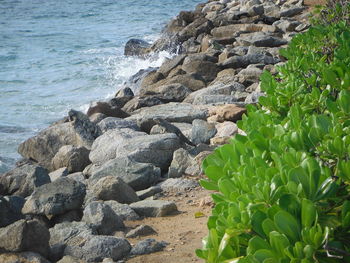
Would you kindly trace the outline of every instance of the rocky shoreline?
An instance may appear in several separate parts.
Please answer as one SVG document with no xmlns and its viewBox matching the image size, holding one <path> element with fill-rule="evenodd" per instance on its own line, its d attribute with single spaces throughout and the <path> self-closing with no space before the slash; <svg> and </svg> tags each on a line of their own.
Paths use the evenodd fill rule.
<svg viewBox="0 0 350 263">
<path fill-rule="evenodd" d="M 293 36 L 308 29 L 308 7 L 303 5 L 303 0 L 275 1 L 252 0 L 248 1 L 220 0 L 199 4 L 194 11 L 183 11 L 167 25 L 161 38 L 152 44 L 136 40 L 129 41 L 125 48 L 125 55 L 147 57 L 164 49 L 179 53 L 165 62 L 158 68 L 145 69 L 130 78 L 111 100 L 93 104 L 86 114 L 71 109 L 66 118 L 62 119 L 20 145 L 18 151 L 24 158 L 14 169 L 0 176 L 0 262 L 125 262 L 128 258 L 161 250 L 169 244 L 160 240 L 146 238 L 131 247 L 128 238 L 151 235 L 155 231 L 149 226 L 141 226 L 131 229 L 125 227 L 124 220 L 137 220 L 143 217 L 162 217 L 174 214 L 178 209 L 175 202 L 159 199 L 164 193 L 175 191 L 187 191 L 198 187 L 198 178 L 202 174 L 201 163 L 217 146 L 227 143 L 235 133 L 245 134 L 235 124 L 246 111 L 245 105 L 255 103 L 262 94 L 259 85 L 259 78 L 264 70 L 275 73 L 275 67 L 283 63 L 284 59 L 279 54 L 279 49 L 287 45 Z"/>
</svg>

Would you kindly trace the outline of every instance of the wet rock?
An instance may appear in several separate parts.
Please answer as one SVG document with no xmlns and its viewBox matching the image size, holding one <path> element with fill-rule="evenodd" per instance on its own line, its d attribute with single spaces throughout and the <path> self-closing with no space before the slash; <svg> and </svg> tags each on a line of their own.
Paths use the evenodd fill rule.
<svg viewBox="0 0 350 263">
<path fill-rule="evenodd" d="M 204 143 L 209 143 L 210 139 L 210 138 L 214 137 L 217 131 L 214 124 L 209 123 L 203 120 L 202 120 L 197 119 L 192 122 L 193 127 L 192 128 L 191 139 L 195 144 Z"/>
<path fill-rule="evenodd" d="M 144 240 L 139 242 L 131 249 L 130 254 L 133 255 L 141 255 L 148 254 L 160 251 L 164 249 L 166 247 L 167 243 L 163 241 L 162 242 L 158 242 L 154 239 L 146 239 Z"/>
<path fill-rule="evenodd" d="M 100 179 L 97 183 L 92 185 L 92 189 L 91 190 L 96 197 L 100 200 L 114 200 L 120 203 L 125 203 L 127 204 L 139 201 L 139 199 L 134 190 L 120 178 L 113 176 L 107 176 Z"/>
<path fill-rule="evenodd" d="M 7 251 L 13 252 L 17 252 L 30 251 L 38 253 L 45 257 L 48 255 L 49 249 L 49 244 L 50 234 L 47 228 L 42 224 L 35 220 L 28 220 L 30 221 L 23 220 L 19 220 L 19 221 L 0 229 L 0 247 Z"/>
<path fill-rule="evenodd" d="M 90 203 L 85 207 L 82 220 L 88 224 L 92 224 L 97 231 L 99 235 L 108 235 L 113 234 L 114 231 L 121 230 L 125 227 L 121 218 L 117 215 L 115 213 L 111 208 L 111 207 L 107 205 L 102 202 L 95 201 Z"/>
<path fill-rule="evenodd" d="M 199 186 L 198 182 L 194 180 L 187 179 L 181 178 L 170 178 L 161 183 L 159 185 L 163 191 L 167 192 L 172 191 L 178 191 L 182 192 L 186 191 L 191 190 Z"/>
<path fill-rule="evenodd" d="M 52 182 L 58 179 L 59 178 L 64 177 L 68 175 L 68 169 L 65 167 L 61 167 L 63 168 L 60 168 L 50 173 L 49 174 L 50 179 L 51 181 Z"/>
<path fill-rule="evenodd" d="M 149 52 L 151 44 L 143 40 L 139 39 L 131 39 L 127 41 L 127 42 L 124 49 L 124 55 L 127 56 L 143 56 Z"/>
<path fill-rule="evenodd" d="M 108 200 L 110 201 L 105 201 L 104 204 L 105 204 L 111 207 L 111 208 L 117 216 L 118 216 L 123 220 L 139 220 L 140 218 L 138 214 L 128 205 L 126 204 L 121 204 L 116 201 L 112 200 Z"/>
<path fill-rule="evenodd" d="M 242 115 L 246 112 L 246 108 L 239 107 L 233 104 L 226 104 L 228 105 L 216 106 L 212 107 L 209 114 L 210 116 L 207 120 L 219 122 L 229 121 L 236 122 L 236 121 L 241 119 Z"/>
<path fill-rule="evenodd" d="M 5 263 L 30 263 L 50 263 L 50 262 L 39 254 L 32 252 L 23 252 L 19 253 L 4 253 L 0 254 L 0 262 Z"/>
<path fill-rule="evenodd" d="M 136 95 L 138 95 L 139 92 L 141 87 L 141 83 L 144 78 L 149 74 L 157 70 L 157 68 L 151 67 L 150 67 L 146 69 L 142 69 L 132 76 L 125 82 L 124 82 L 122 87 L 123 89 L 128 88 Z"/>
<path fill-rule="evenodd" d="M 92 114 L 90 117 L 89 115 L 89 119 L 92 123 L 96 124 L 98 123 L 102 120 L 107 117 L 105 114 L 99 113 L 96 113 Z"/>
<path fill-rule="evenodd" d="M 187 55 L 177 55 L 179 56 L 175 56 L 175 57 L 164 62 L 163 63 L 158 70 L 158 72 L 162 73 L 165 76 L 167 76 L 170 72 L 171 71 L 178 66 L 182 64 L 186 56 Z"/>
<path fill-rule="evenodd" d="M 98 125 L 103 133 L 104 133 L 109 130 L 117 129 L 121 129 L 126 128 L 131 129 L 137 131 L 139 131 L 139 129 L 136 123 L 137 122 L 127 120 L 120 118 L 110 117 L 108 117 L 98 123 Z"/>
<path fill-rule="evenodd" d="M 117 98 L 129 97 L 133 97 L 134 95 L 133 91 L 129 88 L 123 88 L 119 90 L 118 91 L 115 96 Z"/>
<path fill-rule="evenodd" d="M 4 227 L 13 223 L 18 220 L 22 219 L 24 217 L 21 213 L 21 209 L 25 201 L 24 198 L 18 197 L 16 196 L 4 198 L 5 197 L 0 196 L 0 227 Z"/>
<path fill-rule="evenodd" d="M 27 197 L 38 187 L 45 184 L 50 183 L 50 178 L 48 175 L 48 171 L 42 167 L 38 165 L 32 164 L 24 164 L 0 176 L 0 195 L 17 195 L 23 197 Z"/>
<path fill-rule="evenodd" d="M 147 225 L 141 225 L 128 232 L 126 235 L 127 238 L 133 238 L 137 237 L 150 235 L 158 233 L 153 229 L 153 228 Z"/>
<path fill-rule="evenodd" d="M 70 179 L 66 177 L 62 177 L 51 183 L 38 187 L 25 203 L 21 213 L 28 214 L 37 214 L 54 215 L 63 214 L 70 210 L 80 209 L 86 193 L 85 186 L 83 183 Z"/>
<path fill-rule="evenodd" d="M 112 117 L 125 118 L 129 116 L 129 114 L 128 114 L 119 107 L 115 106 L 113 106 L 109 103 L 107 102 L 103 102 L 99 101 L 92 104 L 89 108 L 87 112 L 87 115 L 90 116 L 97 113 L 101 113 L 108 117 Z"/>
<path fill-rule="evenodd" d="M 152 186 L 144 190 L 137 191 L 136 193 L 141 200 L 145 199 L 154 195 L 161 192 L 162 190 L 157 184 L 156 186 Z M 175 150 L 174 155 L 175 153 L 176 152 L 181 149 L 181 148 L 176 151 Z"/>
<path fill-rule="evenodd" d="M 170 201 L 158 200 L 144 200 L 137 202 L 130 205 L 130 206 L 135 212 L 141 216 L 150 217 L 162 217 L 170 214 L 177 211 L 177 208 L 175 203 Z"/>
</svg>

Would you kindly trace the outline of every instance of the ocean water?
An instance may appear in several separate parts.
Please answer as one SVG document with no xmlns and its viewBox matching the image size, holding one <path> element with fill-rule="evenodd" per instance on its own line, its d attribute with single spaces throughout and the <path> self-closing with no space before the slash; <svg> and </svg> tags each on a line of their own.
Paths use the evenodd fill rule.
<svg viewBox="0 0 350 263">
<path fill-rule="evenodd" d="M 19 143 L 32 136 L 53 122 L 61 118 L 72 108 L 85 111 L 91 102 L 112 96 L 125 80 L 140 69 L 159 65 L 168 54 L 164 53 L 157 60 L 145 61 L 134 58 L 123 57 L 124 44 L 131 38 L 139 38 L 153 42 L 167 22 L 182 10 L 192 10 L 201 0 L 44 0 L 0 0 L 0 173 L 10 169 L 20 157 L 17 150 Z"/>
</svg>

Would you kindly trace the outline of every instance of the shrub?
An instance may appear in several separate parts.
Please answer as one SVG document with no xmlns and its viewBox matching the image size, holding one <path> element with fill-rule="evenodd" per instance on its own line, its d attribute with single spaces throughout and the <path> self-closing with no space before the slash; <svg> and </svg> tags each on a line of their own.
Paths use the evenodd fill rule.
<svg viewBox="0 0 350 263">
<path fill-rule="evenodd" d="M 316 6 L 316 8 L 312 15 L 311 19 L 311 23 L 315 25 L 325 25 L 336 24 L 342 21 L 346 21 L 347 24 L 350 25 L 350 1 L 348 0 L 328 0 L 325 6 Z"/>
<path fill-rule="evenodd" d="M 209 235 L 203 240 L 203 249 L 196 251 L 198 256 L 209 263 L 228 262 L 250 263 L 295 262 L 350 262 L 350 101 L 350 30 L 344 21 L 335 25 L 313 27 L 307 32 L 294 37 L 287 49 L 280 51 L 288 60 L 284 66 L 279 67 L 279 72 L 275 77 L 266 71 L 262 76 L 261 85 L 267 96 L 261 98 L 258 106 L 249 106 L 247 115 L 238 123 L 248 136 L 237 135 L 232 139 L 230 144 L 222 146 L 204 160 L 203 167 L 208 179 L 200 182 L 205 189 L 218 191 L 212 195 L 215 205 L 208 220 Z"/>
</svg>

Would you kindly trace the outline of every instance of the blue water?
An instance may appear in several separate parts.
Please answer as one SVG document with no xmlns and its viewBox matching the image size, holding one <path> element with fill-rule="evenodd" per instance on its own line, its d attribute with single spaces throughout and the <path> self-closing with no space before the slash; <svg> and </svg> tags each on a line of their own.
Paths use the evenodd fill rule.
<svg viewBox="0 0 350 263">
<path fill-rule="evenodd" d="M 182 10 L 192 10 L 201 0 L 49 0 L 0 0 L 0 172 L 10 168 L 19 157 L 17 150 L 19 143 L 33 135 L 54 121 L 64 116 L 70 108 L 84 110 L 90 102 L 111 96 L 122 82 L 141 68 L 146 68 L 151 64 L 155 66 L 161 64 L 161 59 L 152 62 L 123 57 L 123 46 L 129 38 L 142 38 L 150 41 L 155 39 L 168 20 Z"/>
</svg>

